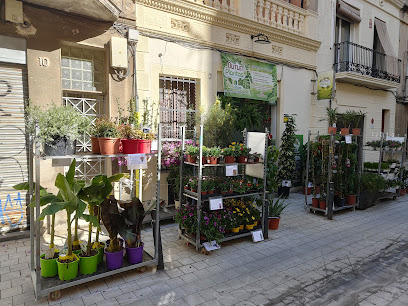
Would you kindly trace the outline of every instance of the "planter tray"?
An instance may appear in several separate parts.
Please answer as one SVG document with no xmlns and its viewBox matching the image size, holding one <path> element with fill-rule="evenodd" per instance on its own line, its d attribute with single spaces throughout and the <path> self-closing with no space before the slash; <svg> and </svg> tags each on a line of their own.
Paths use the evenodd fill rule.
<svg viewBox="0 0 408 306">
<path fill-rule="evenodd" d="M 201 166 L 206 167 L 218 167 L 222 166 L 223 167 L 229 165 L 246 165 L 265 164 L 262 162 L 252 162 L 250 163 L 227 163 L 209 164 L 204 164 Z M 186 162 L 185 160 L 184 164 L 195 166 L 199 166 L 199 164 L 198 163 L 194 163 Z"/>
<path fill-rule="evenodd" d="M 202 201 L 208 201 L 208 198 L 211 197 L 217 197 L 222 196 L 223 199 L 236 198 L 238 198 L 244 196 L 252 196 L 256 195 L 263 194 L 263 191 L 257 191 L 259 192 L 253 191 L 249 191 L 251 192 L 241 194 L 235 193 L 226 194 L 224 195 L 216 193 L 208 195 L 202 195 L 201 197 Z M 198 200 L 198 194 L 189 190 L 184 190 L 184 196 L 186 196 L 193 199 Z"/>
<path fill-rule="evenodd" d="M 38 292 L 39 296 L 37 298 L 43 297 L 54 291 L 65 289 L 71 287 L 113 275 L 135 269 L 139 267 L 150 265 L 157 265 L 158 260 L 153 258 L 151 255 L 144 251 L 143 252 L 143 262 L 136 264 L 132 265 L 127 262 L 126 257 L 124 259 L 122 268 L 114 270 L 108 270 L 103 262 L 100 266 L 99 264 L 97 271 L 93 274 L 89 275 L 81 275 L 78 270 L 78 276 L 70 281 L 63 281 L 59 280 L 58 275 L 51 278 L 47 278 L 41 277 L 40 281 L 41 285 L 41 291 Z M 32 276 L 34 284 L 35 284 L 36 275 L 35 271 L 32 271 Z"/>
<path fill-rule="evenodd" d="M 335 207 L 333 208 L 333 212 L 335 212 L 347 209 L 354 208 L 356 207 L 358 203 L 354 204 L 356 205 L 346 205 L 342 207 Z M 311 209 L 315 211 L 319 211 L 322 212 L 326 214 L 327 208 L 325 210 L 318 208 L 312 206 L 312 204 L 307 204 L 307 209 Z"/>
<path fill-rule="evenodd" d="M 94 158 L 98 158 L 117 157 L 126 157 L 129 155 L 127 154 L 121 154 L 123 153 L 108 155 L 95 154 L 85 153 L 78 153 L 73 155 L 55 156 L 48 156 L 44 155 L 39 157 L 44 160 L 49 159 L 65 159 L 80 158 L 78 159 L 85 158 L 90 158 L 88 159 Z M 157 155 L 157 152 L 153 152 L 151 153 L 145 155 L 147 156 L 153 156 Z"/>
</svg>

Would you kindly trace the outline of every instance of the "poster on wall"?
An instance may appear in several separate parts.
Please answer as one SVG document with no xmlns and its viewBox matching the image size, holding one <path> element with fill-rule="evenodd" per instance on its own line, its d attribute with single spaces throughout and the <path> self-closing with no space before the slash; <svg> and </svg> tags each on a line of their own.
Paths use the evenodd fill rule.
<svg viewBox="0 0 408 306">
<path fill-rule="evenodd" d="M 261 62 L 240 56 L 221 53 L 222 66 L 223 70 L 224 91 L 224 95 L 227 96 L 239 98 L 244 98 L 271 102 L 271 104 L 276 105 L 277 97 L 277 87 L 276 66 L 272 64 Z"/>
<path fill-rule="evenodd" d="M 331 99 L 333 96 L 333 71 L 326 71 L 318 73 L 317 90 L 317 100 Z"/>
</svg>

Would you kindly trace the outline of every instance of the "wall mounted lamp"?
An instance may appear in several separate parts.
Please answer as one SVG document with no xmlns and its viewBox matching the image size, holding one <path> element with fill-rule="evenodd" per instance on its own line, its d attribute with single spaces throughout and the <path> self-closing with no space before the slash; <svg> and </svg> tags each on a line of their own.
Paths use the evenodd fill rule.
<svg viewBox="0 0 408 306">
<path fill-rule="evenodd" d="M 267 35 L 260 33 L 256 35 L 251 35 L 251 39 L 255 41 L 254 42 L 262 44 L 270 44 L 271 42 L 269 40 Z"/>
</svg>

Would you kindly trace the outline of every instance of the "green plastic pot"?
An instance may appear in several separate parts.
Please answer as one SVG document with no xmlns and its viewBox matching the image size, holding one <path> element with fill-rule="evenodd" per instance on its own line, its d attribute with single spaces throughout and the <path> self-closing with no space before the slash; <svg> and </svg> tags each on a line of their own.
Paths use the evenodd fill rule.
<svg viewBox="0 0 408 306">
<path fill-rule="evenodd" d="M 105 243 L 101 242 L 100 243 L 101 245 L 98 249 L 98 261 L 97 263 L 98 265 L 103 262 L 103 257 L 104 253 Z"/>
<path fill-rule="evenodd" d="M 68 281 L 75 278 L 77 276 L 78 272 L 79 260 L 77 256 L 76 255 L 76 260 L 72 262 L 66 263 L 60 263 L 57 259 L 58 271 L 59 279 L 64 281 Z"/>
<path fill-rule="evenodd" d="M 93 256 L 87 257 L 83 257 L 79 256 L 79 269 L 81 274 L 86 275 L 95 273 L 97 269 L 99 253 L 98 253 Z"/>
<path fill-rule="evenodd" d="M 40 257 L 41 275 L 43 277 L 53 277 L 57 275 L 58 274 L 57 259 L 58 258 L 50 259 L 44 259 L 45 255 L 46 254 L 42 254 Z"/>
</svg>

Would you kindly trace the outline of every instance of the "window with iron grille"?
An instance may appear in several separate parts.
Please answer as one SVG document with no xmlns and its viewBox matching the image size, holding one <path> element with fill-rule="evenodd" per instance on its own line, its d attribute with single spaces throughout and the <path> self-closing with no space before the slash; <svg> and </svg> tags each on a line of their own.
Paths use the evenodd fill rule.
<svg viewBox="0 0 408 306">
<path fill-rule="evenodd" d="M 61 65 L 62 87 L 65 90 L 76 90 L 92 92 L 98 91 L 103 92 L 105 87 L 104 84 L 104 55 L 103 51 L 92 50 L 65 46 L 61 48 Z"/>
<path fill-rule="evenodd" d="M 197 113 L 196 106 L 199 81 L 195 79 L 171 76 L 160 76 L 160 120 L 162 127 L 163 138 L 170 140 L 181 139 L 180 131 L 180 127 L 184 125 L 187 131 L 194 131 Z"/>
</svg>

